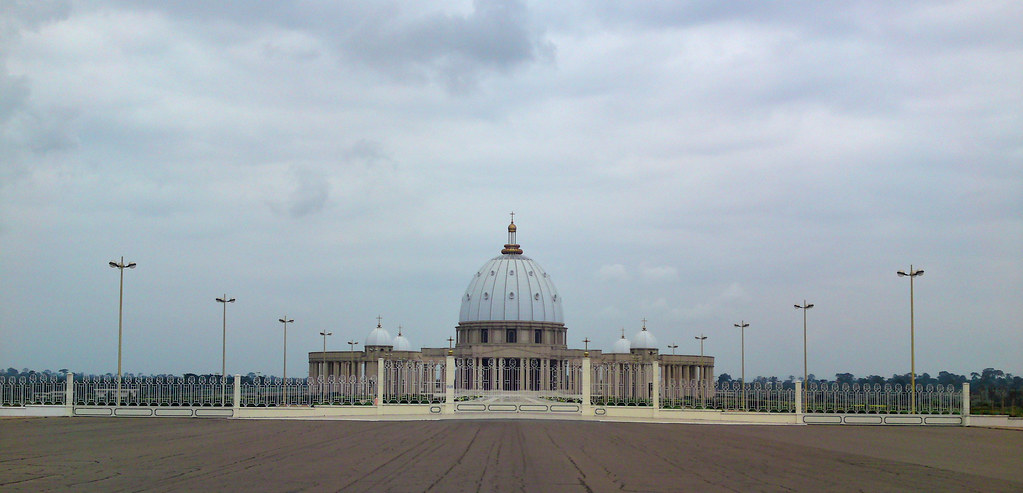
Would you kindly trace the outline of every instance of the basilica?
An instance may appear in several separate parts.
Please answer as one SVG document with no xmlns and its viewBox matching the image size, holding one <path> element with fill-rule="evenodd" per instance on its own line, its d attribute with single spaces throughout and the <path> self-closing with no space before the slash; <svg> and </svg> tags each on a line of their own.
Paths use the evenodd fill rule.
<svg viewBox="0 0 1023 493">
<path fill-rule="evenodd" d="M 348 351 L 317 351 L 308 353 L 309 377 L 354 378 L 376 375 L 379 363 L 396 361 L 442 364 L 447 356 L 454 356 L 459 373 L 456 384 L 459 388 L 482 391 L 521 391 L 578 390 L 578 362 L 588 357 L 597 375 L 601 367 L 619 369 L 605 372 L 607 380 L 629 378 L 629 388 L 645 390 L 654 383 L 642 381 L 621 368 L 659 363 L 661 383 L 713 382 L 713 356 L 662 354 L 656 339 L 644 321 L 642 326 L 629 340 L 623 330 L 608 352 L 568 347 L 568 331 L 563 316 L 562 299 L 549 273 L 534 260 L 524 254 L 516 239 L 517 229 L 513 219 L 507 229 L 507 242 L 497 255 L 474 272 L 461 299 L 459 322 L 447 348 L 425 348 L 414 350 L 400 328 L 394 337 L 378 323 L 366 336 L 361 349 L 352 348 Z"/>
</svg>

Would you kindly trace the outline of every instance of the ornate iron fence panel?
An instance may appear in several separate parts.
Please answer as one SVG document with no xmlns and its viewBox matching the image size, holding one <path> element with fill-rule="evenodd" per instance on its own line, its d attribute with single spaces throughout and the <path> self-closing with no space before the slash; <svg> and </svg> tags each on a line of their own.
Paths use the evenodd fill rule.
<svg viewBox="0 0 1023 493">
<path fill-rule="evenodd" d="M 810 382 L 805 391 L 804 408 L 806 413 L 880 414 L 907 414 L 913 412 L 913 392 L 909 386 L 884 384 L 865 385 L 853 384 L 834 384 Z M 954 386 L 929 385 L 917 386 L 915 408 L 916 414 L 961 414 L 963 398 L 961 389 Z"/>
<path fill-rule="evenodd" d="M 66 384 L 67 380 L 66 376 L 33 374 L 26 377 L 0 377 L 0 406 L 51 405 L 64 405 L 66 396 Z"/>
<path fill-rule="evenodd" d="M 781 412 L 792 413 L 796 412 L 794 389 L 785 389 L 781 382 L 756 382 L 746 385 L 745 395 L 740 391 L 739 401 L 740 409 L 751 412 Z"/>
<path fill-rule="evenodd" d="M 661 407 L 668 409 L 705 409 L 714 408 L 715 398 L 719 396 L 714 385 L 703 380 L 695 380 L 674 382 L 668 381 L 663 383 L 660 391 Z"/>
<path fill-rule="evenodd" d="M 325 405 L 372 405 L 376 394 L 376 382 L 374 378 L 347 376 L 330 376 L 325 379 L 319 378 L 293 379 L 284 380 L 273 377 L 257 378 L 240 386 L 240 407 L 269 407 Z"/>
<path fill-rule="evenodd" d="M 118 384 L 116 376 L 93 376 L 74 380 L 74 404 L 80 406 L 134 406 L 157 407 L 167 406 L 198 407 L 233 407 L 233 377 L 207 376 L 190 376 L 186 377 L 168 376 L 144 377 L 128 376 L 122 377 L 120 387 L 120 399 L 118 399 Z"/>
<path fill-rule="evenodd" d="M 715 385 L 699 380 L 677 382 L 663 382 L 661 388 L 661 407 L 671 409 L 712 409 L 726 411 L 772 412 L 795 412 L 795 394 L 793 389 L 785 389 L 781 383 L 754 383 L 742 385 L 738 382 L 726 382 Z"/>
<path fill-rule="evenodd" d="M 439 362 L 412 360 L 384 360 L 383 404 L 435 404 L 444 402 L 445 396 L 445 363 Z"/>
<path fill-rule="evenodd" d="M 652 365 L 648 363 L 628 362 L 610 362 L 592 366 L 591 371 L 591 403 L 595 405 L 612 406 L 652 406 L 653 388 L 653 374 Z"/>
</svg>

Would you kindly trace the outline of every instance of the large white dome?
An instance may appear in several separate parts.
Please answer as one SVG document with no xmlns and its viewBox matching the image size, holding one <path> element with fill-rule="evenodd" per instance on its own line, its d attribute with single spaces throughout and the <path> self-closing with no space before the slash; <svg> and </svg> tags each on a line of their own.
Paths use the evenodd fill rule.
<svg viewBox="0 0 1023 493">
<path fill-rule="evenodd" d="M 562 301 L 550 277 L 540 265 L 530 258 L 523 255 L 515 241 L 516 228 L 513 222 L 509 227 L 509 242 L 502 251 L 501 255 L 490 260 L 477 271 L 462 297 L 459 322 L 492 321 L 529 321 L 563 323 Z"/>
</svg>

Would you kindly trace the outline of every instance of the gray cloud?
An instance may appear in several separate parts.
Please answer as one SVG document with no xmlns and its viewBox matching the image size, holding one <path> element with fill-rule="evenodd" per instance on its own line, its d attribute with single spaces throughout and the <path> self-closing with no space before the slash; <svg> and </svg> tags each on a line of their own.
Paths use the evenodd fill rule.
<svg viewBox="0 0 1023 493">
<path fill-rule="evenodd" d="M 126 281 L 126 362 L 130 371 L 197 371 L 219 368 L 219 309 L 204 290 L 239 297 L 228 325 L 229 369 L 278 372 L 277 319 L 286 312 L 297 320 L 289 363 L 322 344 L 315 334 L 326 327 L 343 338 L 362 338 L 382 313 L 391 331 L 400 322 L 417 345 L 442 346 L 456 322 L 458 298 L 473 272 L 504 244 L 506 213 L 515 209 L 522 248 L 551 272 L 563 297 L 571 338 L 614 342 L 622 325 L 633 334 L 645 316 L 658 339 L 683 344 L 702 331 L 722 371 L 733 372 L 739 360 L 733 323 L 745 318 L 749 373 L 798 374 L 790 363 L 801 349 L 801 319 L 791 306 L 805 298 L 817 305 L 811 315 L 811 372 L 905 372 L 908 287 L 893 272 L 912 263 L 928 271 L 917 287 L 918 369 L 965 371 L 996 365 L 1019 374 L 1023 231 L 1023 178 L 1019 147 L 1023 110 L 1019 7 L 971 2 L 880 4 L 562 3 L 376 3 L 90 2 L 5 23 L 0 99 L 0 243 L 0 278 L 20 281 L 0 284 L 0 362 L 6 365 L 107 371 L 116 342 L 116 285 L 104 263 L 122 253 L 140 264 Z"/>
<path fill-rule="evenodd" d="M 23 177 L 29 165 L 25 163 L 32 155 L 71 147 L 75 142 L 66 129 L 69 114 L 40 107 L 31 101 L 31 79 L 23 74 L 13 74 L 9 66 L 9 54 L 19 43 L 24 33 L 37 31 L 44 25 L 66 19 L 70 13 L 70 3 L 66 1 L 31 1 L 9 0 L 0 5 L 0 55 L 0 163 L 0 187 L 8 185 Z"/>
<path fill-rule="evenodd" d="M 351 30 L 342 34 L 340 48 L 347 58 L 378 68 L 403 78 L 440 78 L 450 89 L 457 90 L 472 87 L 479 76 L 491 71 L 506 72 L 518 66 L 541 59 L 549 59 L 553 53 L 553 45 L 543 38 L 543 34 L 531 21 L 529 12 L 523 3 L 489 0 L 475 0 L 472 11 L 466 15 L 436 13 L 424 16 L 396 16 L 391 12 L 381 11 L 364 19 Z"/>
</svg>

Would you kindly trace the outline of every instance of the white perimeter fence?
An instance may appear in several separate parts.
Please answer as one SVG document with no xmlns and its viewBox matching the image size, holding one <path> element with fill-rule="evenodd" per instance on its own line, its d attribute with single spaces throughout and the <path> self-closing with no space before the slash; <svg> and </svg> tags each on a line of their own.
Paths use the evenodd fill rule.
<svg viewBox="0 0 1023 493">
<path fill-rule="evenodd" d="M 28 377 L 0 377 L 0 408 L 32 405 L 73 406 L 216 407 L 345 406 L 431 404 L 486 398 L 493 394 L 510 395 L 517 391 L 544 399 L 578 402 L 601 407 L 643 407 L 657 409 L 741 411 L 758 413 L 895 414 L 953 415 L 969 413 L 968 396 L 961 387 L 921 385 L 914 389 L 897 385 L 811 384 L 794 388 L 770 383 L 741 384 L 734 382 L 717 385 L 706 381 L 666 381 L 656 364 L 631 363 L 594 365 L 586 376 L 581 362 L 566 362 L 556 365 L 531 365 L 521 368 L 449 358 L 445 361 L 382 360 L 377 375 L 299 379 L 260 378 L 218 377 L 124 377 L 119 384 L 115 376 L 87 377 L 33 375 Z M 448 385 L 447 364 L 452 364 L 456 370 Z"/>
</svg>

